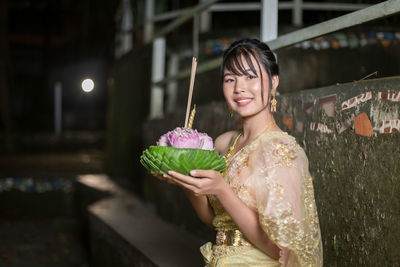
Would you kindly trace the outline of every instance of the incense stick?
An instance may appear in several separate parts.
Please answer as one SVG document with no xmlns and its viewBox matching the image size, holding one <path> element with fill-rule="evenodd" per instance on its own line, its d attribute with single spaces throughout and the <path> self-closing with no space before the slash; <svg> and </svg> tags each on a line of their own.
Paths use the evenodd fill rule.
<svg viewBox="0 0 400 267">
<path fill-rule="evenodd" d="M 196 74 L 197 61 L 195 57 L 193 57 L 192 61 L 192 65 L 190 81 L 189 93 L 188 97 L 187 108 L 186 112 L 185 123 L 184 127 L 187 128 L 188 124 L 188 121 L 191 104 L 192 97 L 194 84 L 195 72 Z"/>
</svg>

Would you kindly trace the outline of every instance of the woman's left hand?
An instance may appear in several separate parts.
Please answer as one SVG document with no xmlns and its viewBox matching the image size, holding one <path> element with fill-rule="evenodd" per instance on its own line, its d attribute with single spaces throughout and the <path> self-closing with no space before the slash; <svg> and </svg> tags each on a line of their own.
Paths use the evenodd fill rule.
<svg viewBox="0 0 400 267">
<path fill-rule="evenodd" d="M 219 195 L 225 188 L 228 184 L 225 181 L 220 173 L 216 171 L 212 170 L 192 170 L 190 173 L 190 177 L 173 171 L 168 171 L 169 179 L 172 179 L 174 183 L 179 185 L 191 191 L 195 196 L 208 195 Z"/>
</svg>

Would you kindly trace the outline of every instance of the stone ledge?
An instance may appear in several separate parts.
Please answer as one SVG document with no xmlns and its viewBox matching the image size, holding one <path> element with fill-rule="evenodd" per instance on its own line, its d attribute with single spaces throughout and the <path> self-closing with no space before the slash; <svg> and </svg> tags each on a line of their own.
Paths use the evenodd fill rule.
<svg viewBox="0 0 400 267">
<path fill-rule="evenodd" d="M 110 266 L 111 262 L 106 261 L 107 255 L 97 255 L 106 253 L 113 254 L 119 265 L 112 264 L 112 266 L 158 266 L 173 267 L 202 266 L 203 262 L 199 250 L 204 241 L 192 235 L 180 228 L 164 221 L 151 211 L 138 199 L 135 196 L 121 188 L 104 175 L 85 175 L 78 177 L 78 182 L 95 189 L 108 192 L 111 196 L 91 204 L 88 208 L 89 216 L 89 226 L 91 234 L 92 251 L 95 255 L 92 255 L 97 266 Z"/>
</svg>

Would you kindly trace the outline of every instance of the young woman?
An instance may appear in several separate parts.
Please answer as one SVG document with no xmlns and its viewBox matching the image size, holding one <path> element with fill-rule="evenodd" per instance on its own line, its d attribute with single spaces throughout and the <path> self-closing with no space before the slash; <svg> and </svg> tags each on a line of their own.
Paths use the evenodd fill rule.
<svg viewBox="0 0 400 267">
<path fill-rule="evenodd" d="M 198 215 L 203 222 L 214 227 L 217 231 L 216 244 L 207 243 L 200 248 L 207 266 L 322 266 L 322 248 L 320 231 L 312 181 L 308 168 L 308 160 L 303 150 L 296 142 L 294 138 L 283 132 L 275 123 L 273 114 L 276 109 L 275 93 L 279 83 L 279 72 L 275 57 L 266 44 L 254 39 L 243 39 L 235 42 L 225 51 L 221 68 L 224 95 L 230 110 L 236 113 L 243 119 L 243 130 L 224 133 L 215 140 L 215 149 L 225 156 L 227 161 L 227 170 L 222 174 L 212 170 L 194 170 L 187 176 L 171 171 L 164 178 L 183 187 Z"/>
</svg>

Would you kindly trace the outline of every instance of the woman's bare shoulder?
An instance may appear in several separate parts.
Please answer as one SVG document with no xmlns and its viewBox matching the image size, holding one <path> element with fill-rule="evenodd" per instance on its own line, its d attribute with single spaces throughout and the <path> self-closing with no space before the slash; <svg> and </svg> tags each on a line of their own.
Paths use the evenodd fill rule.
<svg viewBox="0 0 400 267">
<path fill-rule="evenodd" d="M 215 150 L 221 154 L 226 154 L 226 151 L 227 153 L 229 147 L 238 133 L 238 131 L 229 131 L 222 134 L 215 139 Z"/>
</svg>

